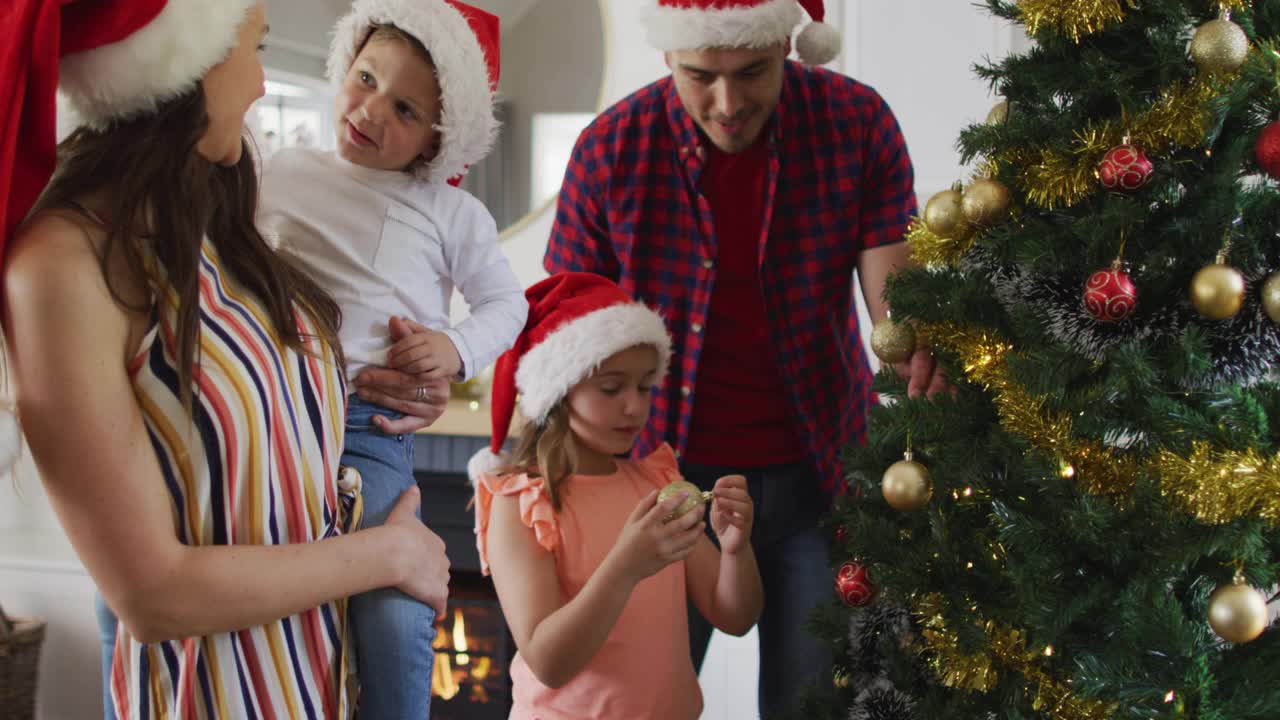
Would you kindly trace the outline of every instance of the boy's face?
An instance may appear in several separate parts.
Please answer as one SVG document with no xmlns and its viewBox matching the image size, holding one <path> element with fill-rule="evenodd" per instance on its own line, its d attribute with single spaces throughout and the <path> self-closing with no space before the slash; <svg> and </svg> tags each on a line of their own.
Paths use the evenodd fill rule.
<svg viewBox="0 0 1280 720">
<path fill-rule="evenodd" d="M 349 162 L 374 169 L 403 170 L 419 162 L 428 162 L 437 154 L 439 146 L 438 126 L 441 110 L 440 87 L 433 67 L 403 41 L 375 36 L 369 40 L 354 61 L 335 100 L 335 119 L 338 154 Z"/>
</svg>

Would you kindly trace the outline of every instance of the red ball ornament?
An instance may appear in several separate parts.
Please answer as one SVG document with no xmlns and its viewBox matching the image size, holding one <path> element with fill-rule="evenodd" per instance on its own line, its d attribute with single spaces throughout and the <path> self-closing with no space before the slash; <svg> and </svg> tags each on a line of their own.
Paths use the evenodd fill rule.
<svg viewBox="0 0 1280 720">
<path fill-rule="evenodd" d="M 1124 270 L 1118 267 L 1096 272 L 1090 276 L 1085 285 L 1083 299 L 1085 308 L 1094 319 L 1100 322 L 1118 322 L 1126 319 L 1135 309 L 1137 301 L 1137 289 L 1130 277 Z"/>
<path fill-rule="evenodd" d="M 860 607 L 866 605 L 874 598 L 876 591 L 869 578 L 866 569 L 862 566 L 852 561 L 846 561 L 838 570 L 835 581 L 836 590 L 842 601 L 849 607 Z"/>
<path fill-rule="evenodd" d="M 1255 149 L 1257 161 L 1262 170 L 1272 177 L 1280 179 L 1280 121 L 1273 122 L 1263 129 L 1259 135 Z"/>
<path fill-rule="evenodd" d="M 847 531 L 845 526 L 842 524 L 836 527 L 835 533 L 835 537 L 838 542 L 844 542 L 847 538 Z"/>
<path fill-rule="evenodd" d="M 1135 191 L 1141 188 L 1151 179 L 1153 172 L 1153 165 L 1142 150 L 1130 144 L 1123 144 L 1110 150 L 1097 167 L 1097 177 L 1104 188 L 1117 191 Z"/>
</svg>

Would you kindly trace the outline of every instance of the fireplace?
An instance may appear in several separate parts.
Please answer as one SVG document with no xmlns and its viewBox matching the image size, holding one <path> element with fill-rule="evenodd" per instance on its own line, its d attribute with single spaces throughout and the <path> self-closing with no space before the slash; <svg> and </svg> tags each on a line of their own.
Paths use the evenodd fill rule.
<svg viewBox="0 0 1280 720">
<path fill-rule="evenodd" d="M 450 595 L 447 612 L 437 618 L 431 711 L 432 720 L 506 720 L 511 710 L 511 685 L 509 667 L 516 650 L 490 579 L 481 575 L 474 533 L 474 516 L 469 504 L 473 494 L 465 469 L 466 461 L 475 450 L 488 444 L 487 438 L 420 434 L 415 437 L 415 476 L 422 493 L 423 521 L 444 540 L 451 565 Z"/>
</svg>

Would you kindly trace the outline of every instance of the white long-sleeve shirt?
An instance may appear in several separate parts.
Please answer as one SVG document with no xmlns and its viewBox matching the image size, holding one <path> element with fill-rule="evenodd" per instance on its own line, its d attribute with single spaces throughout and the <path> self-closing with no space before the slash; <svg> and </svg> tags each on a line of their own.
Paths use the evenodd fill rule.
<svg viewBox="0 0 1280 720">
<path fill-rule="evenodd" d="M 390 343 L 389 320 L 393 316 L 406 317 L 446 334 L 456 347 L 463 364 L 462 379 L 472 378 L 512 345 L 525 323 L 528 309 L 523 290 L 498 245 L 495 220 L 477 198 L 445 183 L 423 183 L 402 172 L 378 170 L 355 165 L 331 153 L 305 149 L 289 149 L 276 152 L 264 172 L 258 222 L 268 241 L 330 293 L 343 311 L 339 335 L 352 379 L 368 365 L 385 366 Z M 450 302 L 455 285 L 470 308 L 470 317 L 455 327 L 450 327 Z"/>
</svg>

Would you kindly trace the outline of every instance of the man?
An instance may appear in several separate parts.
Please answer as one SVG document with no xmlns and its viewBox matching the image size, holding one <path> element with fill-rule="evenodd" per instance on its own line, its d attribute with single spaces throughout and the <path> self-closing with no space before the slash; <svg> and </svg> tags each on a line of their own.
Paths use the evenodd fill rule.
<svg viewBox="0 0 1280 720">
<path fill-rule="evenodd" d="M 852 295 L 855 269 L 873 322 L 888 313 L 882 295 L 887 274 L 907 261 L 902 235 L 916 210 L 912 166 L 896 119 L 875 91 L 847 77 L 787 60 L 792 32 L 802 19 L 801 5 L 815 21 L 796 39 L 803 58 L 824 63 L 838 52 L 839 36 L 824 24 L 821 0 L 645 0 L 647 37 L 663 54 L 672 74 L 628 96 L 596 119 L 580 136 L 568 168 L 544 265 L 549 272 L 574 270 L 602 273 L 663 314 L 673 336 L 673 365 L 638 447 L 642 454 L 667 441 L 679 451 L 685 476 L 706 490 L 722 474 L 745 474 L 757 509 L 753 541 L 765 586 L 765 611 L 759 623 L 762 713 L 785 707 L 802 687 L 830 673 L 824 645 L 803 629 L 810 610 L 833 594 L 825 542 L 816 525 L 843 482 L 838 453 L 849 442 L 864 442 L 871 379 Z M 900 368 L 912 397 L 946 388 L 927 347 Z M 711 628 L 693 611 L 689 630 L 695 663 L 700 664 Z"/>
</svg>

